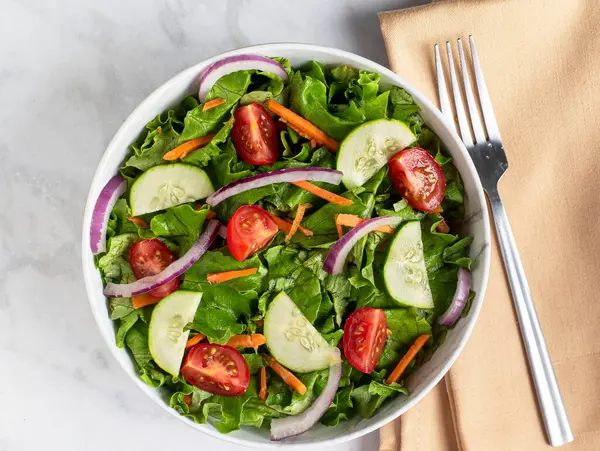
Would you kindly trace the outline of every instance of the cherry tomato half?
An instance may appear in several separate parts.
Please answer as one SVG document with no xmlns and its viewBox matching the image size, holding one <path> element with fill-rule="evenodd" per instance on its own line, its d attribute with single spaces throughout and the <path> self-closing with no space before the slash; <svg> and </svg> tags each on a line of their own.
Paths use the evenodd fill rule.
<svg viewBox="0 0 600 451">
<path fill-rule="evenodd" d="M 129 260 L 132 271 L 137 279 L 155 275 L 161 272 L 175 260 L 174 255 L 168 247 L 158 239 L 156 238 L 149 240 L 143 240 L 136 243 L 130 248 L 129 255 Z M 151 296 L 158 298 L 163 298 L 179 288 L 179 279 L 176 278 L 171 281 L 156 288 L 148 293 Z"/>
<path fill-rule="evenodd" d="M 429 212 L 437 210 L 444 197 L 446 182 L 442 169 L 429 152 L 421 148 L 410 148 L 400 152 L 389 161 L 390 176 L 395 187 L 411 206 L 419 210 Z"/>
<path fill-rule="evenodd" d="M 250 371 L 246 361 L 239 351 L 230 346 L 205 343 L 200 343 L 192 348 L 188 353 L 181 369 L 181 373 L 187 382 L 210 393 L 227 396 L 236 396 L 245 392 L 249 385 L 250 379 Z"/>
<path fill-rule="evenodd" d="M 241 206 L 234 214 L 228 222 L 226 239 L 229 250 L 234 258 L 239 261 L 243 261 L 267 245 L 273 238 L 277 234 L 279 229 L 269 213 L 263 209 L 257 206 Z"/>
<path fill-rule="evenodd" d="M 266 165 L 274 163 L 277 159 L 279 154 L 277 133 L 276 127 L 273 120 L 267 111 L 261 104 L 256 103 L 252 103 L 236 109 L 234 115 L 235 120 L 232 130 L 232 136 L 233 142 L 239 156 L 246 162 L 255 165 Z"/>
<path fill-rule="evenodd" d="M 372 372 L 375 368 L 384 347 L 387 333 L 387 324 L 384 310 L 366 307 L 357 310 L 352 313 L 346 321 L 344 327 L 343 343 L 344 355 L 352 366 L 358 370 L 367 374 Z"/>
</svg>

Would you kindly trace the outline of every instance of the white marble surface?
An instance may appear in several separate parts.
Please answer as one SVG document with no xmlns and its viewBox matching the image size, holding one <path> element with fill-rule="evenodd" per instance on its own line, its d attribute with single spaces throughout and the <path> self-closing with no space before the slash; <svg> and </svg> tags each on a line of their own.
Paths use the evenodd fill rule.
<svg viewBox="0 0 600 451">
<path fill-rule="evenodd" d="M 89 183 L 106 145 L 126 116 L 155 88 L 181 70 L 209 56 L 241 46 L 278 41 L 308 42 L 346 49 L 386 64 L 376 12 L 418 4 L 426 0 L 304 0 L 300 1 L 182 0 L 161 1 L 155 0 L 0 0 L 0 227 L 0 375 L 0 451 L 42 450 L 119 450 L 214 449 L 237 451 L 244 449 L 201 434 L 167 415 L 140 392 L 111 358 L 95 326 L 87 304 L 80 267 L 80 226 Z M 332 451 L 375 451 L 378 441 L 376 432 L 352 443 L 327 448 Z"/>
</svg>

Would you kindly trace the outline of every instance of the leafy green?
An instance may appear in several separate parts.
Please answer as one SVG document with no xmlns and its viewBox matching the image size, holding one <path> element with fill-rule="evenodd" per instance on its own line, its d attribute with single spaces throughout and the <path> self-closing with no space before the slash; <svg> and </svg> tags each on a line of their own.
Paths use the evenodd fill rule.
<svg viewBox="0 0 600 451">
<path fill-rule="evenodd" d="M 204 293 L 193 322 L 190 327 L 206 335 L 210 342 L 225 343 L 234 335 L 242 333 L 247 327 L 239 321 L 250 318 L 257 306 L 258 298 L 258 290 L 266 271 L 257 255 L 240 263 L 229 255 L 224 254 L 218 251 L 207 251 L 185 274 L 181 288 Z M 207 281 L 207 274 L 244 269 L 257 267 L 259 271 L 255 274 L 216 284 L 212 284 Z"/>
<path fill-rule="evenodd" d="M 401 394 L 407 395 L 409 392 L 398 383 L 393 383 L 389 385 L 380 383 L 373 380 L 367 385 L 363 385 L 352 390 L 351 397 L 354 402 L 355 410 L 364 418 L 370 418 L 373 414 L 383 403 L 387 398 Z"/>
<path fill-rule="evenodd" d="M 145 383 L 154 387 L 158 387 L 164 384 L 167 380 L 167 374 L 157 367 L 153 360 L 148 347 L 148 325 L 142 321 L 137 321 L 127 333 L 125 337 L 125 342 L 131 353 L 137 365 L 140 376 Z"/>
<path fill-rule="evenodd" d="M 205 101 L 207 102 L 216 98 L 224 99 L 224 103 L 216 107 L 203 111 L 200 105 L 187 113 L 184 122 L 184 128 L 179 139 L 179 143 L 202 137 L 214 131 L 216 128 L 224 119 L 229 112 L 246 92 L 250 84 L 251 75 L 251 71 L 244 70 L 231 73 L 220 78 L 210 90 L 207 95 Z"/>
<path fill-rule="evenodd" d="M 207 207 L 200 210 L 196 210 L 187 204 L 178 206 L 167 209 L 164 213 L 155 215 L 150 222 L 150 227 L 153 233 L 159 237 L 174 238 L 178 245 L 180 253 L 182 254 L 189 250 L 200 235 L 209 210 Z"/>
<path fill-rule="evenodd" d="M 136 280 L 128 261 L 128 252 L 131 246 L 140 240 L 139 236 L 135 233 L 125 233 L 120 235 L 114 236 L 108 240 L 108 252 L 98 259 L 98 266 L 105 280 L 117 283 L 129 283 Z"/>
<path fill-rule="evenodd" d="M 227 141 L 233 126 L 233 121 L 227 121 L 221 128 L 207 145 L 196 150 L 187 155 L 182 161 L 186 163 L 193 164 L 201 167 L 205 167 L 210 163 L 212 159 L 220 154 L 222 150 L 219 146 Z"/>
<path fill-rule="evenodd" d="M 303 77 L 300 72 L 296 72 L 291 78 L 290 83 L 290 105 L 291 109 L 315 125 L 327 134 L 337 140 L 342 140 L 351 130 L 364 121 L 364 116 L 359 120 L 342 118 L 329 112 L 327 105 L 327 87 L 322 81 L 308 76 Z"/>
</svg>

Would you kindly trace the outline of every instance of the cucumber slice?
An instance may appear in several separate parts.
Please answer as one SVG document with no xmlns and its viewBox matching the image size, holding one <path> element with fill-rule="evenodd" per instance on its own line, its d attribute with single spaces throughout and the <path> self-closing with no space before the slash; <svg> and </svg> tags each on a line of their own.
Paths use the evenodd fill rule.
<svg viewBox="0 0 600 451">
<path fill-rule="evenodd" d="M 387 250 L 386 257 L 383 268 L 383 278 L 385 287 L 390 297 L 399 304 L 425 309 L 434 308 L 432 293 L 429 284 L 427 271 L 425 265 L 421 232 L 421 225 L 419 221 L 410 221 L 399 227 L 392 238 Z"/>
<path fill-rule="evenodd" d="M 266 340 L 266 344 L 273 357 L 281 364 L 294 371 L 304 373 L 329 368 L 336 359 L 335 349 L 328 344 L 320 334 L 304 316 L 294 302 L 285 292 L 281 292 L 273 300 L 267 310 L 264 322 L 264 333 Z"/>
<path fill-rule="evenodd" d="M 203 293 L 179 290 L 162 299 L 153 310 L 149 326 L 148 344 L 150 353 L 157 365 L 170 374 L 175 375 L 179 374 L 187 340 L 189 335 L 189 331 L 184 331 L 184 327 L 193 319 Z"/>
<path fill-rule="evenodd" d="M 407 125 L 400 121 L 392 119 L 379 119 L 364 123 L 351 132 L 343 141 L 339 147 L 336 168 L 344 173 L 342 181 L 348 190 L 361 186 L 368 180 L 396 154 L 414 142 L 416 137 Z"/>
<path fill-rule="evenodd" d="M 213 185 L 205 171 L 195 166 L 181 163 L 176 163 L 157 166 L 149 169 L 139 176 L 132 186 L 130 192 L 130 203 L 133 215 L 137 216 L 161 210 L 207 197 L 215 191 Z"/>
</svg>

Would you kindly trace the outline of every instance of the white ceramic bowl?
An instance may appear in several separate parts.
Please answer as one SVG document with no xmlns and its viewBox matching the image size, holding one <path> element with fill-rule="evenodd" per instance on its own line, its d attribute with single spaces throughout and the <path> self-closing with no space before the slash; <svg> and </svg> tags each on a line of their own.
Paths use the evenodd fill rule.
<svg viewBox="0 0 600 451">
<path fill-rule="evenodd" d="M 83 224 L 82 243 L 82 262 L 86 288 L 91 308 L 101 333 L 113 355 L 134 382 L 154 401 L 175 417 L 202 432 L 234 443 L 263 449 L 286 448 L 317 443 L 321 445 L 344 442 L 367 434 L 399 416 L 417 403 L 441 380 L 462 350 L 479 315 L 487 282 L 489 266 L 490 233 L 484 194 L 474 167 L 462 143 L 454 130 L 447 126 L 443 117 L 432 103 L 401 78 L 382 66 L 360 56 L 336 49 L 300 44 L 269 44 L 235 50 L 204 61 L 179 73 L 156 90 L 136 108 L 114 136 L 98 166 L 88 196 Z M 247 428 L 225 435 L 221 434 L 209 424 L 200 425 L 180 415 L 168 406 L 168 398 L 163 391 L 149 387 L 140 380 L 133 361 L 125 349 L 115 347 L 115 328 L 109 316 L 100 276 L 95 267 L 90 249 L 89 234 L 92 210 L 100 191 L 110 177 L 116 174 L 130 147 L 149 120 L 176 104 L 186 95 L 197 92 L 199 75 L 207 66 L 224 57 L 246 53 L 286 57 L 295 68 L 310 60 L 316 60 L 328 65 L 347 64 L 356 68 L 379 72 L 383 85 L 397 85 L 409 91 L 420 106 L 423 118 L 441 139 L 461 174 L 466 192 L 466 215 L 468 219 L 465 232 L 474 236 L 470 255 L 475 261 L 473 269 L 473 290 L 477 293 L 468 316 L 460 321 L 448 334 L 444 345 L 416 372 L 408 379 L 409 396 L 397 398 L 387 403 L 370 419 L 357 418 L 341 422 L 335 427 L 325 427 L 319 424 L 300 436 L 281 442 L 271 442 L 265 429 Z"/>
</svg>

